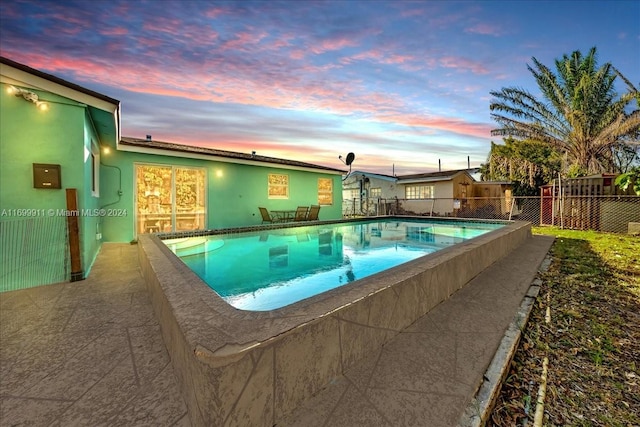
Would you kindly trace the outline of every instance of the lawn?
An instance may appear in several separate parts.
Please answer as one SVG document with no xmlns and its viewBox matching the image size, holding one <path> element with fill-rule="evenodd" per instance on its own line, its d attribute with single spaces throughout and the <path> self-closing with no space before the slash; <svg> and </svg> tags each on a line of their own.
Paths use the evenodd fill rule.
<svg viewBox="0 0 640 427">
<path fill-rule="evenodd" d="M 487 424 L 491 426 L 516 426 L 533 425 L 543 369 L 543 359 L 548 358 L 548 367 L 543 426 L 640 426 L 640 238 L 626 235 L 534 227 L 534 233 L 553 235 L 557 237 L 550 251 L 552 262 L 547 271 L 541 275 L 543 284 L 493 412 Z"/>
</svg>

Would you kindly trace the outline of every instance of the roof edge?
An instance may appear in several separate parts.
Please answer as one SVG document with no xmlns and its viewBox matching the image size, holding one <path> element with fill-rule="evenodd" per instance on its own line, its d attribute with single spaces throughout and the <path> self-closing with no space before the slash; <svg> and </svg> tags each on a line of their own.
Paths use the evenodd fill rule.
<svg viewBox="0 0 640 427">
<path fill-rule="evenodd" d="M 12 60 L 3 56 L 0 56 L 0 64 L 3 64 L 33 75 L 49 81 L 93 97 L 100 100 L 114 105 L 120 107 L 120 101 L 100 93 L 52 75 Z"/>
<path fill-rule="evenodd" d="M 226 162 L 250 164 L 258 165 L 262 164 L 275 165 L 282 168 L 309 169 L 316 171 L 322 171 L 333 174 L 346 174 L 344 170 L 303 162 L 272 157 L 216 149 L 175 143 L 137 138 L 127 137 L 121 137 L 118 149 L 124 151 L 148 152 L 150 154 L 159 154 L 152 151 L 178 153 L 182 153 L 184 157 L 192 157 L 197 158 L 201 156 L 208 157 L 214 157 Z M 128 147 L 123 150 L 122 147 Z"/>
</svg>

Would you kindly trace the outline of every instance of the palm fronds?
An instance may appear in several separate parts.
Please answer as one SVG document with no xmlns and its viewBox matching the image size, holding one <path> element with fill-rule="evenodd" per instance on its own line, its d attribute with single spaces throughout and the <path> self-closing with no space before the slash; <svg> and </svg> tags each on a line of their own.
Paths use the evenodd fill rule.
<svg viewBox="0 0 640 427">
<path fill-rule="evenodd" d="M 596 48 L 594 47 L 585 55 L 576 51 L 555 61 L 555 72 L 534 58 L 532 66 L 527 66 L 533 76 L 542 95 L 542 99 L 538 99 L 526 90 L 509 86 L 490 93 L 493 98 L 490 105 L 491 116 L 501 127 L 492 130 L 492 135 L 511 136 L 523 139 L 543 141 L 566 154 L 570 162 L 590 173 L 611 172 L 615 165 L 614 148 L 622 144 L 639 145 L 638 137 L 640 126 L 640 110 L 628 111 L 635 99 L 640 107 L 640 93 L 637 88 L 609 63 L 597 68 Z M 627 86 L 630 91 L 619 96 L 614 86 L 618 76 Z"/>
</svg>

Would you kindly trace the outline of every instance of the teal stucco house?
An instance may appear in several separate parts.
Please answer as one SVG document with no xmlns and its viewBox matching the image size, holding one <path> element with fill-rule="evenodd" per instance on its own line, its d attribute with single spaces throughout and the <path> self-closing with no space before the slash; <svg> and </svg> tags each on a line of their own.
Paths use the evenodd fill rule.
<svg viewBox="0 0 640 427">
<path fill-rule="evenodd" d="M 253 226 L 263 223 L 258 207 L 265 207 L 270 210 L 292 210 L 299 206 L 321 205 L 319 220 L 340 219 L 342 214 L 342 170 L 301 162 L 244 153 L 183 145 L 155 140 L 149 135 L 142 138 L 121 137 L 120 132 L 120 102 L 109 97 L 0 56 L 0 246 L 0 291 L 4 291 L 85 278 L 104 242 L 134 242 L 141 233 L 172 232 Z"/>
</svg>

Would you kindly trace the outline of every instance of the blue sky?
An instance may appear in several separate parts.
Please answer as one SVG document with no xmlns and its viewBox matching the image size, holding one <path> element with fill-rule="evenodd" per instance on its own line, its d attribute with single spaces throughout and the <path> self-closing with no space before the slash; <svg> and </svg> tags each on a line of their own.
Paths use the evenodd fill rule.
<svg viewBox="0 0 640 427">
<path fill-rule="evenodd" d="M 286 158 L 344 169 L 337 156 L 355 152 L 355 169 L 388 174 L 404 174 L 437 170 L 439 159 L 443 169 L 466 168 L 468 155 L 473 168 L 486 160 L 491 141 L 502 142 L 489 134 L 496 125 L 489 117 L 490 91 L 513 85 L 538 93 L 527 67 L 533 56 L 549 67 L 563 55 L 597 46 L 599 63 L 611 62 L 634 83 L 640 82 L 640 2 L 636 1 L 346 1 L 259 1 L 223 2 L 201 1 L 16 1 L 0 3 L 0 55 L 89 88 L 122 101 L 122 135 L 143 138 L 149 133 L 157 140 Z"/>
</svg>

